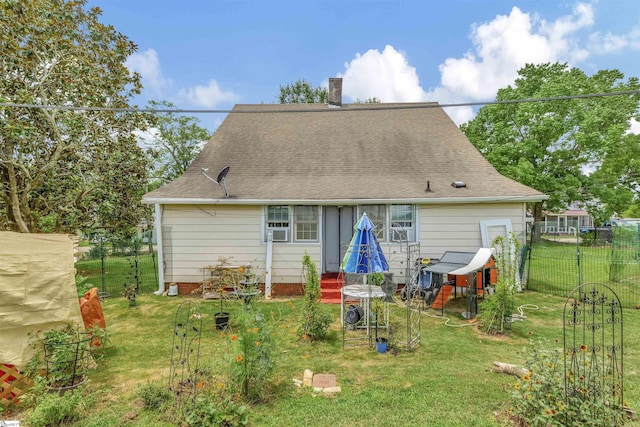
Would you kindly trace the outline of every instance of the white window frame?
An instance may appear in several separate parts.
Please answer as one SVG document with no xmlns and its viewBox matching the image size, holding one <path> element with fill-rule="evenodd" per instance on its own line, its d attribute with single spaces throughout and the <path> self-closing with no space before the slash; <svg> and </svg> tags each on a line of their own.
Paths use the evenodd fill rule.
<svg viewBox="0 0 640 427">
<path fill-rule="evenodd" d="M 376 234 L 379 242 L 386 242 L 390 243 L 394 242 L 405 241 L 404 239 L 394 239 L 397 233 L 406 233 L 406 241 L 412 242 L 416 242 L 417 234 L 417 214 L 418 210 L 416 205 L 410 204 L 396 204 L 378 205 L 358 205 L 358 218 L 365 212 L 371 211 L 371 206 L 384 206 L 384 224 L 379 224 L 380 220 L 372 219 L 377 229 L 380 228 Z M 411 209 L 411 220 L 394 222 L 392 219 L 393 206 L 409 206 Z M 411 227 L 407 228 L 399 225 L 399 222 L 411 222 Z"/>
<path fill-rule="evenodd" d="M 290 243 L 294 242 L 307 243 L 315 243 L 319 242 L 320 236 L 320 207 L 316 205 L 265 205 L 264 224 L 264 233 L 263 242 L 267 242 L 267 236 L 269 231 L 285 231 L 286 235 L 286 240 L 273 240 L 274 243 Z M 297 239 L 298 224 L 311 224 L 315 222 L 316 228 L 316 239 Z M 297 221 L 296 214 L 296 210 L 299 206 L 302 207 L 310 206 L 315 208 L 315 221 Z M 278 220 L 270 221 L 269 214 L 269 209 L 272 207 L 279 207 L 287 209 L 287 218 L 286 222 L 283 217 Z"/>
<path fill-rule="evenodd" d="M 297 205 L 293 207 L 293 240 L 296 242 L 319 242 L 319 227 L 320 223 L 319 218 L 319 207 L 314 205 Z M 299 230 L 298 227 L 300 225 L 310 225 L 308 224 L 315 225 L 315 238 L 311 239 L 307 239 L 299 238 L 298 235 Z M 313 208 L 315 212 L 315 220 L 299 220 L 297 210 L 305 208 Z M 304 233 L 307 231 L 302 231 L 300 232 Z"/>
<path fill-rule="evenodd" d="M 291 207 L 287 205 L 269 205 L 265 207 L 265 226 L 264 241 L 267 241 L 267 236 L 269 231 L 275 232 L 279 231 L 286 230 L 286 240 L 274 240 L 274 243 L 288 243 L 291 239 Z M 271 219 L 270 221 L 269 214 L 269 207 L 278 207 L 287 209 L 287 216 L 285 221 L 284 217 Z"/>
</svg>

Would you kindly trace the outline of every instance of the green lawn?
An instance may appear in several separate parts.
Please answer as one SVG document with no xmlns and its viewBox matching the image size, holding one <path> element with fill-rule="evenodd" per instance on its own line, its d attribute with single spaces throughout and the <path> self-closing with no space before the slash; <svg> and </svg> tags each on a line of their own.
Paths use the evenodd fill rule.
<svg viewBox="0 0 640 427">
<path fill-rule="evenodd" d="M 522 350 L 530 338 L 542 337 L 562 342 L 562 315 L 565 299 L 535 292 L 517 294 L 518 304 L 535 304 L 539 310 L 525 309 L 526 320 L 514 322 L 509 336 L 489 337 L 467 323 L 459 314 L 464 309 L 464 298 L 449 302 L 445 314 L 451 319 L 448 327 L 444 319 L 424 314 L 421 325 L 422 341 L 416 351 L 380 354 L 366 346 L 343 349 L 338 306 L 330 306 L 335 319 L 329 339 L 324 342 L 310 343 L 299 341 L 295 335 L 302 299 L 263 301 L 255 303 L 263 312 L 278 319 L 273 337 L 276 345 L 273 357 L 276 369 L 266 390 L 267 397 L 263 403 L 250 405 L 250 423 L 254 426 L 423 426 L 497 426 L 494 412 L 504 409 L 510 387 L 515 383 L 514 377 L 491 372 L 492 361 L 523 364 Z M 172 348 L 174 317 L 179 304 L 188 298 L 143 295 L 138 298 L 139 307 L 129 308 L 124 297 L 110 298 L 102 304 L 112 342 L 84 390 L 94 396 L 90 410 L 76 425 L 90 427 L 122 425 L 149 426 L 170 425 L 158 413 L 142 409 L 136 394 L 137 387 L 150 380 L 168 381 Z M 213 314 L 218 311 L 219 302 L 197 300 L 203 315 L 203 332 L 200 347 L 199 369 L 206 372 L 207 381 L 215 387 L 218 383 L 226 390 L 232 355 L 230 333 L 215 330 Z M 634 409 L 640 409 L 640 381 L 637 368 L 640 364 L 640 311 L 624 310 L 625 377 L 625 400 Z M 333 396 L 317 395 L 308 390 L 294 387 L 293 378 L 301 379 L 305 368 L 317 373 L 334 373 L 343 391 Z M 396 306 L 391 312 L 396 324 L 404 310 Z M 241 307 L 234 303 L 230 308 L 232 319 Z M 24 417 L 25 413 L 15 413 L 14 417 Z"/>
<path fill-rule="evenodd" d="M 638 248 L 632 247 L 616 247 L 612 250 L 611 246 L 596 247 L 586 246 L 578 246 L 574 243 L 562 243 L 543 240 L 533 245 L 531 255 L 530 262 L 527 266 L 528 276 L 528 289 L 561 296 L 568 295 L 570 291 L 580 284 L 597 282 L 609 286 L 619 297 L 623 306 L 627 308 L 635 308 L 640 302 L 640 265 Z"/>
<path fill-rule="evenodd" d="M 156 267 L 157 257 L 153 257 L 147 252 L 136 257 L 132 256 L 110 256 L 104 259 L 104 285 L 102 278 L 103 261 L 100 259 L 88 259 L 79 261 L 75 264 L 78 275 L 86 278 L 88 282 L 102 291 L 104 286 L 106 292 L 112 295 L 120 295 L 123 291 L 124 283 L 136 283 L 136 275 L 138 276 L 138 280 L 140 292 L 145 293 L 150 293 L 158 289 Z"/>
</svg>

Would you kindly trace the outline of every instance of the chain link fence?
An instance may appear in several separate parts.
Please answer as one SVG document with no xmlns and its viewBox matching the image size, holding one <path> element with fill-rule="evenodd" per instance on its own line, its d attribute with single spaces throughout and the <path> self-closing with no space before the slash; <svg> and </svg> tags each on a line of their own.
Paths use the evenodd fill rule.
<svg viewBox="0 0 640 427">
<path fill-rule="evenodd" d="M 158 290 L 158 270 L 156 249 L 151 239 L 143 235 L 125 239 L 113 238 L 103 236 L 90 238 L 90 246 L 85 246 L 81 253 L 80 258 L 76 263 L 76 279 L 79 289 L 97 287 L 99 292 L 111 296 L 122 295 L 126 286 L 134 285 L 139 293 L 150 293 Z"/>
<path fill-rule="evenodd" d="M 620 298 L 622 306 L 626 308 L 636 308 L 640 303 L 640 229 L 638 225 L 625 226 L 617 225 L 606 228 L 581 231 L 576 224 L 568 224 L 566 233 L 544 223 L 537 223 L 532 225 L 528 231 L 527 240 L 523 253 L 524 265 L 524 284 L 527 289 L 549 294 L 566 297 L 575 287 L 585 283 L 598 282 L 611 287 Z"/>
</svg>

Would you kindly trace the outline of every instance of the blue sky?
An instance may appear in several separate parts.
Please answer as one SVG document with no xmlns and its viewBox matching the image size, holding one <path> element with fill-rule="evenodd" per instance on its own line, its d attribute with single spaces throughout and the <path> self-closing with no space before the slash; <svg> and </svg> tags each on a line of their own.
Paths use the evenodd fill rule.
<svg viewBox="0 0 640 427">
<path fill-rule="evenodd" d="M 127 62 L 129 68 L 142 73 L 144 92 L 136 101 L 141 107 L 149 100 L 169 100 L 179 108 L 230 109 L 237 103 L 275 103 L 280 86 L 303 78 L 315 85 L 326 85 L 329 77 L 343 76 L 343 98 L 346 103 L 375 96 L 385 102 L 437 101 L 443 103 L 491 100 L 499 88 L 512 83 L 518 69 L 526 63 L 567 62 L 590 74 L 598 70 L 617 68 L 627 76 L 640 76 L 640 4 L 637 0 L 553 1 L 503 1 L 459 0 L 437 1 L 338 0 L 256 1 L 226 0 L 171 0 L 89 0 L 89 5 L 103 9 L 102 22 L 112 25 L 136 43 L 139 49 Z M 473 117 L 473 109 L 464 107 L 446 110 L 455 122 L 462 123 Z M 213 131 L 225 116 L 199 114 L 202 125 Z"/>
</svg>

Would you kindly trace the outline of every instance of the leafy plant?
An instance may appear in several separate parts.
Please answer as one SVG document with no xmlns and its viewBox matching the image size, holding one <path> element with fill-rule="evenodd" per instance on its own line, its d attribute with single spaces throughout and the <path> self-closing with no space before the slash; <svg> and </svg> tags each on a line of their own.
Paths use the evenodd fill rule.
<svg viewBox="0 0 640 427">
<path fill-rule="evenodd" d="M 149 381 L 142 385 L 138 389 L 138 395 L 143 399 L 145 408 L 151 410 L 159 410 L 172 401 L 173 395 L 166 385 L 156 381 Z"/>
<path fill-rule="evenodd" d="M 76 275 L 75 279 L 76 283 L 77 294 L 79 298 L 83 296 L 88 291 L 94 286 L 91 282 L 88 282 L 86 277 L 80 275 Z"/>
<path fill-rule="evenodd" d="M 239 388 L 242 396 L 249 400 L 259 400 L 263 394 L 265 384 L 273 368 L 272 355 L 272 331 L 262 313 L 252 308 L 251 305 L 238 311 L 238 325 L 237 332 L 231 334 L 230 339 L 232 346 L 231 359 L 232 371 L 232 379 Z"/>
<path fill-rule="evenodd" d="M 55 393 L 42 393 L 36 400 L 36 405 L 27 418 L 29 425 L 33 427 L 45 427 L 69 424 L 80 419 L 87 408 L 88 402 L 82 393 L 82 389 L 77 389 L 62 395 Z"/>
<path fill-rule="evenodd" d="M 320 288 L 320 282 L 317 270 L 315 264 L 309 255 L 305 253 L 303 260 L 303 269 L 306 279 L 304 300 L 302 314 L 301 324 L 298 330 L 298 335 L 305 339 L 313 341 L 322 339 L 326 337 L 328 333 L 332 318 L 326 310 L 319 303 L 321 293 Z"/>
<path fill-rule="evenodd" d="M 511 398 L 503 420 L 507 425 L 520 426 L 540 426 L 540 427 L 565 425 L 568 419 L 579 425 L 600 426 L 621 425 L 621 411 L 609 405 L 605 399 L 598 395 L 597 388 L 580 390 L 581 392 L 565 397 L 565 381 L 563 352 L 559 349 L 550 350 L 545 347 L 546 342 L 531 340 L 528 347 L 524 349 L 526 364 L 529 373 L 523 375 L 516 380 L 511 389 Z"/>
<path fill-rule="evenodd" d="M 498 271 L 498 279 L 495 288 L 495 292 L 487 297 L 480 305 L 481 310 L 478 316 L 480 322 L 484 330 L 488 333 L 505 333 L 506 329 L 510 328 L 512 316 L 516 308 L 515 297 L 515 292 L 517 288 L 517 277 L 518 272 L 516 260 L 521 246 L 521 244 L 514 233 L 510 233 L 506 240 L 502 235 L 495 238 L 492 244 L 496 251 L 494 255 L 496 259 L 496 264 Z"/>
<path fill-rule="evenodd" d="M 107 244 L 102 241 L 99 242 L 99 243 L 92 247 L 91 248 L 87 254 L 87 259 L 91 260 L 100 259 L 104 258 L 108 256 L 109 252 L 107 245 Z"/>
<path fill-rule="evenodd" d="M 43 368 L 46 373 L 46 386 L 50 388 L 66 388 L 77 385 L 85 381 L 88 367 L 92 359 L 90 348 L 91 335 L 81 334 L 70 324 L 61 329 L 52 329 L 44 333 L 42 338 L 36 341 L 33 345 L 36 351 L 27 366 L 26 372 L 31 377 L 35 377 Z"/>
<path fill-rule="evenodd" d="M 194 405 L 187 410 L 185 421 L 188 426 L 207 427 L 223 427 L 244 426 L 248 424 L 248 409 L 246 405 L 239 405 L 231 400 L 217 401 L 207 398 L 197 398 Z"/>
<path fill-rule="evenodd" d="M 129 306 L 132 307 L 137 305 L 137 299 L 136 301 L 137 293 L 137 288 L 135 284 L 126 284 L 125 283 L 124 288 L 123 296 L 125 296 L 129 302 Z"/>
</svg>

